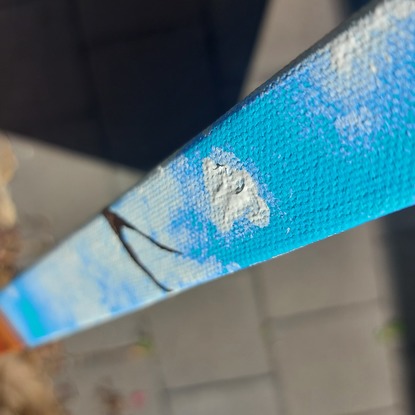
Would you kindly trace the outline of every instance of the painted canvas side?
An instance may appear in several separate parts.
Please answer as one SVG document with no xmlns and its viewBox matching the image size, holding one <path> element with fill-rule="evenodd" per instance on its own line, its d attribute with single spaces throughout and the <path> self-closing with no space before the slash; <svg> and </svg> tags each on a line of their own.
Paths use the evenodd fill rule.
<svg viewBox="0 0 415 415">
<path fill-rule="evenodd" d="M 188 288 L 298 248 L 378 217 L 414 204 L 415 200 L 415 39 L 415 3 L 411 0 L 390 0 L 380 4 L 331 41 L 273 80 L 184 148 L 139 186 L 124 196 L 101 215 L 24 274 L 0 294 L 0 308 L 28 345 L 36 345 L 143 307 Z"/>
</svg>

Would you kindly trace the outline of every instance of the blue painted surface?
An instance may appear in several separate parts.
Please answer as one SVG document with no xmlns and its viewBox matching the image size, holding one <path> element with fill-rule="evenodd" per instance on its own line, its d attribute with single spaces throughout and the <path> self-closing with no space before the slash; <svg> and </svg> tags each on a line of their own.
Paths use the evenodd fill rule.
<svg viewBox="0 0 415 415">
<path fill-rule="evenodd" d="M 123 233 L 135 252 L 162 284 L 177 292 L 298 248 L 415 203 L 415 3 L 410 0 L 389 0 L 359 19 L 350 28 L 303 59 L 300 63 L 269 82 L 151 174 L 146 181 L 116 202 L 110 209 L 141 231 L 180 253 L 167 252 L 133 230 L 124 228 Z M 167 295 L 131 259 L 104 217 L 99 217 L 26 272 L 0 294 L 0 307 L 29 345 L 37 345 L 161 300 Z"/>
</svg>

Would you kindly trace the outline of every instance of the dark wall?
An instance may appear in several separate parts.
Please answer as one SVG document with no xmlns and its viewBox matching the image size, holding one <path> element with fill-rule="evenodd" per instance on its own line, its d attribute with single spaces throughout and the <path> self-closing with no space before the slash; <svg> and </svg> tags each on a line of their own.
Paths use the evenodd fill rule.
<svg viewBox="0 0 415 415">
<path fill-rule="evenodd" d="M 370 0 L 347 0 L 348 5 L 351 10 L 352 11 L 356 11 L 370 2 Z"/>
<path fill-rule="evenodd" d="M 236 102 L 247 67 L 264 6 L 265 0 L 150 0 L 0 0 L 0 128 L 26 134 L 70 148 L 141 168 L 149 168 L 175 150 L 207 126 Z"/>
</svg>

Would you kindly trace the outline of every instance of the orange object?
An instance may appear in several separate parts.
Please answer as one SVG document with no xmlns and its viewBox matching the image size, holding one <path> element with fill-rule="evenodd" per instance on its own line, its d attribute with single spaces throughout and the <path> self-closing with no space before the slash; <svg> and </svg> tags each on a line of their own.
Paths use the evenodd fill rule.
<svg viewBox="0 0 415 415">
<path fill-rule="evenodd" d="M 0 315 L 0 353 L 10 351 L 14 351 L 21 350 L 25 348 L 25 344 L 24 343 L 10 323 L 1 312 Z"/>
</svg>

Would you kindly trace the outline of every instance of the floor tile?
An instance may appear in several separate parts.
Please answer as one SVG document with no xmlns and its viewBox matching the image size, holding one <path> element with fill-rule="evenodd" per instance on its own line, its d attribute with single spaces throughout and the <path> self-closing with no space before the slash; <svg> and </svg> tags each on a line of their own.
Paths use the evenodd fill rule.
<svg viewBox="0 0 415 415">
<path fill-rule="evenodd" d="M 175 387 L 265 373 L 269 370 L 261 336 L 256 306 L 248 270 L 243 272 L 189 291 L 154 307 L 148 311 L 152 323 L 155 340 L 166 382 L 168 387 Z"/>
<path fill-rule="evenodd" d="M 122 414 L 139 413 L 145 415 L 163 415 L 163 389 L 159 379 L 156 359 L 152 356 L 136 355 L 133 349 L 117 349 L 112 351 L 94 353 L 72 362 L 68 360 L 66 366 L 55 383 L 58 395 L 62 396 L 66 407 L 70 414 L 81 414 L 96 415 L 122 413 Z"/>
<path fill-rule="evenodd" d="M 377 297 L 377 289 L 371 242 L 368 232 L 363 226 L 316 243 L 275 259 L 260 266 L 262 276 L 260 280 L 261 290 L 266 305 L 267 315 L 274 317 L 282 317 L 293 314 L 300 313 L 373 299 Z"/>
<path fill-rule="evenodd" d="M 138 344 L 144 341 L 147 343 L 152 340 L 151 328 L 144 312 L 133 313 L 122 317 L 114 321 L 96 326 L 91 329 L 73 335 L 63 341 L 64 347 L 67 352 L 75 355 L 79 355 L 87 353 L 97 353 L 103 350 L 109 350 L 123 346 Z"/>
<path fill-rule="evenodd" d="M 283 397 L 291 415 L 305 415 L 314 414 L 325 415 L 357 413 L 373 408 L 391 407 L 394 401 L 389 370 L 387 364 L 385 347 L 376 335 L 381 321 L 380 313 L 376 304 L 368 304 L 330 312 L 302 318 L 294 318 L 287 322 L 274 325 L 273 340 L 273 352 L 275 357 L 276 369 L 281 381 Z"/>
<path fill-rule="evenodd" d="M 264 377 L 255 377 L 250 379 L 222 382 L 176 392 L 170 393 L 170 399 L 173 415 L 210 415 L 214 414 L 227 415 L 251 415 L 256 413 L 263 415 L 279 415 L 272 379 L 266 376 Z"/>
</svg>

